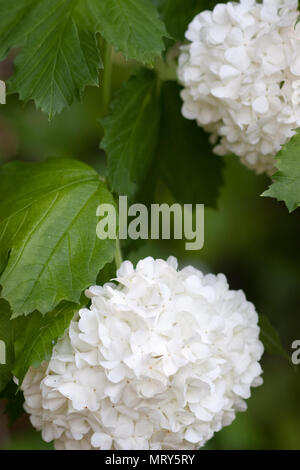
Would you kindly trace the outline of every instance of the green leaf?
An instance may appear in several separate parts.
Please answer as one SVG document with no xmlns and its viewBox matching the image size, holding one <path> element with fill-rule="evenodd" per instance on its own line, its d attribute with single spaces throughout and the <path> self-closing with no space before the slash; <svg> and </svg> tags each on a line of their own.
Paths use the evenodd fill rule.
<svg viewBox="0 0 300 470">
<path fill-rule="evenodd" d="M 163 107 L 158 148 L 158 159 L 161 170 L 161 176 L 171 191 L 178 202 L 194 204 L 195 203 L 201 203 L 212 206 L 215 206 L 222 180 L 222 159 L 214 154 L 208 140 L 208 135 L 192 121 L 185 119 L 181 114 L 181 109 L 182 103 L 180 97 L 180 88 L 176 83 L 170 82 L 165 82 L 162 89 Z"/>
<path fill-rule="evenodd" d="M 260 337 L 262 341 L 267 352 L 271 354 L 278 355 L 282 356 L 290 362 L 290 358 L 287 352 L 282 345 L 279 333 L 275 329 L 271 324 L 267 316 L 259 315 L 259 324 L 261 331 Z"/>
<path fill-rule="evenodd" d="M 96 33 L 100 33 L 110 43 L 124 54 L 126 58 L 132 58 L 145 63 L 153 63 L 155 57 L 161 54 L 164 48 L 163 36 L 167 36 L 164 25 L 155 6 L 148 0 L 50 0 L 15 0 L 11 2 L 0 0 L 0 58 L 3 58 L 12 47 L 23 47 L 15 62 L 15 72 L 9 84 L 10 93 L 18 92 L 21 100 L 34 100 L 37 107 L 48 113 L 50 118 L 67 106 L 71 105 L 75 99 L 79 99 L 86 86 L 91 85 L 98 86 L 98 72 L 102 65 L 100 54 L 97 43 Z"/>
<path fill-rule="evenodd" d="M 0 0 L 0 59 L 3 59 L 11 47 L 21 46 L 27 38 L 24 30 L 20 26 L 26 15 L 37 2 L 39 0 L 16 0 L 13 2 L 8 2 L 4 0 Z"/>
<path fill-rule="evenodd" d="M 18 386 L 11 380 L 3 390 L 0 394 L 0 399 L 4 399 L 8 401 L 7 402 L 5 407 L 4 412 L 7 416 L 10 424 L 11 426 L 24 412 L 23 403 L 24 405 L 24 398 L 23 394 L 18 390 Z"/>
<path fill-rule="evenodd" d="M 87 0 L 86 3 L 92 17 L 97 18 L 98 29 L 101 33 L 108 43 L 112 44 L 115 49 L 121 51 L 127 59 L 132 58 L 146 64 L 152 64 L 155 57 L 160 55 L 164 49 L 164 45 L 163 38 L 168 36 L 165 26 L 161 19 L 157 10 L 150 0 Z"/>
<path fill-rule="evenodd" d="M 153 0 L 154 3 L 157 3 L 160 8 L 161 15 L 166 25 L 168 31 L 171 36 L 178 40 L 183 40 L 185 32 L 186 32 L 188 25 L 197 14 L 204 10 L 212 10 L 217 3 L 227 3 L 216 0 L 158 0 Z"/>
<path fill-rule="evenodd" d="M 37 107 L 48 113 L 50 118 L 67 106 L 72 104 L 75 99 L 79 99 L 82 92 L 87 85 L 98 85 L 98 71 L 102 64 L 96 41 L 96 29 L 87 29 L 87 24 L 83 24 L 77 11 L 77 0 L 45 0 L 31 0 L 27 3 L 22 0 L 16 0 L 13 7 L 5 0 L 0 0 L 0 37 L 4 42 L 1 47 L 2 56 L 10 47 L 17 46 L 23 47 L 15 62 L 16 70 L 9 84 L 11 93 L 18 92 L 22 100 L 34 99 Z"/>
<path fill-rule="evenodd" d="M 65 302 L 63 303 L 53 311 L 44 316 L 40 313 L 36 311 L 29 315 L 27 319 L 26 326 L 24 330 L 15 343 L 16 359 L 13 368 L 13 373 L 19 380 L 21 384 L 29 368 L 32 367 L 38 368 L 43 361 L 49 361 L 52 354 L 52 350 L 58 339 L 62 337 L 65 331 L 68 327 L 75 313 L 79 309 L 78 305 Z"/>
<path fill-rule="evenodd" d="M 273 183 L 268 190 L 263 193 L 262 196 L 273 197 L 280 201 L 284 201 L 289 211 L 291 212 L 300 206 L 300 131 L 298 131 L 296 135 L 285 145 L 282 148 L 276 157 L 276 165 L 279 171 L 273 176 Z"/>
<path fill-rule="evenodd" d="M 113 258 L 115 247 L 115 240 L 99 240 L 96 235 L 96 209 L 100 203 L 113 203 L 113 198 L 92 168 L 76 160 L 54 158 L 42 163 L 30 163 L 14 162 L 0 167 L 0 260 L 0 283 L 3 287 L 2 296 L 9 301 L 15 316 L 28 313 L 37 310 L 45 314 L 50 311 L 63 300 L 78 302 L 83 289 L 95 282 L 98 273 L 103 266 Z"/>
<path fill-rule="evenodd" d="M 11 315 L 9 304 L 4 300 L 0 298 L 0 392 L 4 389 L 10 380 L 11 376 L 11 371 L 14 358 L 14 353 L 13 344 L 14 338 L 13 329 L 13 325 L 10 319 Z"/>
<path fill-rule="evenodd" d="M 96 281 L 96 285 L 98 285 L 102 286 L 106 283 L 110 282 L 114 279 L 116 278 L 116 265 L 115 260 L 110 263 L 107 263 L 104 267 L 99 273 Z"/>
<path fill-rule="evenodd" d="M 105 136 L 100 146 L 106 151 L 108 162 L 108 170 L 109 180 L 112 190 L 119 194 L 125 194 L 131 198 L 144 182 L 155 152 L 159 128 L 160 104 L 158 86 L 156 76 L 151 71 L 141 70 L 137 75 L 130 78 L 115 95 L 108 115 L 102 123 L 105 131 Z"/>
</svg>

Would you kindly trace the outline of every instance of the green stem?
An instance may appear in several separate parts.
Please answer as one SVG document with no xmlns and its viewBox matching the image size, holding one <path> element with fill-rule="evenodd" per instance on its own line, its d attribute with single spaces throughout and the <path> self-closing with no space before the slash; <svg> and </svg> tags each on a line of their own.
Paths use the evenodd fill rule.
<svg viewBox="0 0 300 470">
<path fill-rule="evenodd" d="M 119 269 L 123 260 L 122 257 L 121 249 L 120 244 L 119 238 L 117 238 L 116 241 L 116 246 L 115 259 L 116 269 Z"/>
<path fill-rule="evenodd" d="M 102 41 L 103 53 L 103 62 L 104 68 L 101 75 L 102 77 L 102 81 L 100 84 L 101 89 L 102 115 L 104 116 L 107 114 L 109 107 L 111 96 L 111 89 L 112 67 L 112 46 L 107 43 L 106 41 Z"/>
</svg>

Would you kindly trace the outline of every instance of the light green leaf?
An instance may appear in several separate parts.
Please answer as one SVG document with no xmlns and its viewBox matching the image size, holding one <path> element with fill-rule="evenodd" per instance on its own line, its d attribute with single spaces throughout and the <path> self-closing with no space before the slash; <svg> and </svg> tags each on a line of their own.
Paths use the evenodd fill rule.
<svg viewBox="0 0 300 470">
<path fill-rule="evenodd" d="M 182 103 L 180 97 L 180 88 L 176 83 L 170 82 L 165 82 L 162 89 L 163 103 L 163 107 L 160 130 L 160 136 L 157 150 L 158 154 L 158 160 L 161 170 L 161 176 L 171 191 L 178 202 L 193 204 L 198 203 L 215 206 L 222 180 L 222 172 L 223 164 L 222 159 L 214 154 L 208 140 L 208 135 L 192 121 L 186 120 L 181 114 L 181 109 Z"/>
<path fill-rule="evenodd" d="M 4 299 L 0 299 L 0 392 L 4 389 L 10 380 L 11 376 L 11 371 L 14 358 L 13 341 L 14 341 L 13 326 L 12 322 L 10 321 L 11 313 L 9 305 Z"/>
<path fill-rule="evenodd" d="M 144 182 L 155 152 L 159 127 L 160 103 L 156 77 L 151 71 L 141 70 L 137 75 L 130 78 L 115 95 L 108 115 L 102 123 L 105 131 L 105 136 L 100 146 L 106 151 L 108 162 L 108 174 L 112 190 L 120 194 L 125 194 L 131 198 Z"/>
<path fill-rule="evenodd" d="M 75 313 L 79 309 L 78 305 L 67 303 L 63 303 L 53 311 L 48 313 L 44 316 L 38 312 L 34 312 L 27 317 L 26 326 L 24 330 L 15 343 L 16 359 L 13 368 L 13 373 L 19 380 L 21 384 L 27 372 L 30 367 L 38 368 L 43 361 L 49 361 L 51 357 L 53 348 L 59 338 L 63 337 L 65 331 L 68 327 Z"/>
<path fill-rule="evenodd" d="M 164 49 L 163 37 L 168 36 L 164 24 L 161 19 L 157 10 L 150 0 L 87 0 L 86 5 L 90 12 L 90 16 L 97 18 L 98 29 L 101 33 L 108 43 L 112 44 L 115 49 L 120 51 L 124 54 L 126 58 L 132 58 L 146 64 L 152 64 L 155 57 L 160 55 Z"/>
<path fill-rule="evenodd" d="M 271 324 L 267 316 L 259 315 L 259 324 L 261 331 L 260 338 L 264 345 L 267 352 L 271 354 L 278 355 L 282 356 L 290 362 L 290 358 L 283 346 L 279 334 L 276 330 Z"/>
<path fill-rule="evenodd" d="M 112 197 L 93 169 L 79 161 L 54 158 L 42 163 L 30 163 L 14 162 L 0 167 L 0 259 L 0 283 L 3 287 L 2 296 L 9 301 L 15 316 L 28 313 L 37 310 L 45 314 L 51 310 L 63 300 L 78 302 L 83 289 L 95 282 L 98 273 L 104 265 L 112 260 L 115 248 L 115 240 L 100 241 L 96 235 L 96 208 L 101 203 L 113 203 Z"/>
<path fill-rule="evenodd" d="M 263 193 L 262 196 L 274 197 L 279 201 L 284 201 L 289 211 L 291 212 L 300 206 L 300 131 L 298 131 L 296 135 L 285 145 L 282 148 L 276 157 L 276 165 L 279 171 L 273 176 L 273 183 L 268 190 Z"/>
</svg>

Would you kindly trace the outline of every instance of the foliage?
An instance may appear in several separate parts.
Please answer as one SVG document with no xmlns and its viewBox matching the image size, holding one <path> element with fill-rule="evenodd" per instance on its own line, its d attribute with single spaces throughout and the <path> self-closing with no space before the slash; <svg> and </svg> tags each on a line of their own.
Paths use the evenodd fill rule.
<svg viewBox="0 0 300 470">
<path fill-rule="evenodd" d="M 15 352 L 16 358 L 13 365 L 13 374 L 18 378 L 21 383 L 29 367 L 38 367 L 42 362 L 50 359 L 53 347 L 59 338 L 63 336 L 64 332 L 68 327 L 75 313 L 78 309 L 78 306 L 70 303 L 63 303 L 59 307 L 43 316 L 40 312 L 36 311 L 29 316 L 22 334 L 17 336 L 15 343 Z"/>
<path fill-rule="evenodd" d="M 300 158 L 299 160 L 300 152 L 300 133 L 298 132 L 287 144 L 282 147 L 281 151 L 277 154 L 276 159 L 278 171 L 274 176 L 273 183 L 268 190 L 263 193 L 263 196 L 268 196 L 276 198 L 279 201 L 284 201 L 287 207 L 290 212 L 296 209 L 300 204 Z"/>
<path fill-rule="evenodd" d="M 102 148 L 106 151 L 108 160 L 108 175 L 112 190 L 120 194 L 125 194 L 129 197 L 133 197 L 137 189 L 144 181 L 154 156 L 159 127 L 159 118 L 160 114 L 157 78 L 153 72 L 142 70 L 135 76 L 131 77 L 114 97 L 109 114 L 103 122 L 105 136 L 102 142 Z"/>
<path fill-rule="evenodd" d="M 282 344 L 279 333 L 277 332 L 271 324 L 267 316 L 261 315 L 259 319 L 259 323 L 261 330 L 261 340 L 263 341 L 266 351 L 272 354 L 277 354 L 282 356 L 289 361 L 291 361 L 287 353 Z"/>
<path fill-rule="evenodd" d="M 172 82 L 167 82 L 163 84 L 162 95 L 162 116 L 157 151 L 161 172 L 161 176 L 168 186 L 173 194 L 176 200 L 183 203 L 187 201 L 194 204 L 199 203 L 200 200 L 208 206 L 216 206 L 219 190 L 222 183 L 222 173 L 223 163 L 221 159 L 214 154 L 208 140 L 208 135 L 193 122 L 184 119 L 180 112 L 180 87 L 176 84 Z"/>
<path fill-rule="evenodd" d="M 96 209 L 100 203 L 112 203 L 113 199 L 95 171 L 81 162 L 63 159 L 50 159 L 45 162 L 37 164 L 14 162 L 0 167 L 0 225 L 1 235 L 0 264 L 2 296 L 9 301 L 14 312 L 14 316 L 30 313 L 36 309 L 45 314 L 50 311 L 62 300 L 78 302 L 82 291 L 96 280 L 98 272 L 106 263 L 111 261 L 114 253 L 114 241 L 110 240 L 101 241 L 96 235 Z"/>
<path fill-rule="evenodd" d="M 0 396 L 9 398 L 9 409 L 21 401 L 13 396 L 12 374 L 22 381 L 29 367 L 36 367 L 49 358 L 56 341 L 61 337 L 82 304 L 84 289 L 95 282 L 105 282 L 112 278 L 115 271 L 115 241 L 98 239 L 96 235 L 96 209 L 100 203 L 113 203 L 115 195 L 125 194 L 133 201 L 154 200 L 157 187 L 162 187 L 174 201 L 182 203 L 201 203 L 215 208 L 223 180 L 223 160 L 213 153 L 206 133 L 194 123 L 183 118 L 181 114 L 180 86 L 174 81 L 164 81 L 159 71 L 159 63 L 168 68 L 166 56 L 177 40 L 182 41 L 188 24 L 198 12 L 213 7 L 218 2 L 210 0 L 51 0 L 15 0 L 11 2 L 0 0 L 0 58 L 4 59 L 11 52 L 16 55 L 14 72 L 8 83 L 9 94 L 17 93 L 22 101 L 33 100 L 37 108 L 52 118 L 85 96 L 87 86 L 99 87 L 100 93 L 95 93 L 95 119 L 101 117 L 97 131 L 102 138 L 100 146 L 107 159 L 107 168 L 103 172 L 99 164 L 101 152 L 92 166 L 79 161 L 72 148 L 72 159 L 53 158 L 35 163 L 15 161 L 0 166 L 0 340 L 5 342 L 7 363 L 0 366 Z M 300 138 L 298 133 L 276 157 L 279 170 L 270 189 L 263 194 L 285 201 L 290 212 L 300 205 L 300 167 L 297 163 Z M 262 337 L 269 352 L 286 354 L 277 333 L 266 318 L 261 316 Z M 126 64 L 127 70 L 111 98 L 111 67 L 120 70 L 119 63 Z M 72 119 L 73 106 L 69 115 L 63 114 L 61 120 Z M 106 109 L 104 96 L 109 98 L 110 106 Z"/>
<path fill-rule="evenodd" d="M 123 52 L 125 56 L 147 63 L 153 62 L 155 56 L 160 54 L 164 48 L 162 39 L 167 33 L 158 13 L 149 0 L 80 0 L 51 0 L 50 9 L 48 0 L 15 0 L 13 6 L 4 0 L 0 0 L 0 57 L 5 55 L 10 48 L 23 46 L 16 60 L 16 70 L 10 83 L 10 91 L 19 93 L 21 99 L 26 100 L 34 99 L 37 105 L 51 117 L 80 97 L 86 85 L 98 85 L 98 71 L 102 64 L 96 33 L 99 33 L 117 49 Z"/>
</svg>

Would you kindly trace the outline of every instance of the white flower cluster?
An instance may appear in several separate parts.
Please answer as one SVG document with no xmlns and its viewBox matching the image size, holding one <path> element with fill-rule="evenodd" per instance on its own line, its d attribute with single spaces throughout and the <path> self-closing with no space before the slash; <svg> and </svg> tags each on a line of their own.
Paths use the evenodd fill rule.
<svg viewBox="0 0 300 470">
<path fill-rule="evenodd" d="M 300 23 L 296 27 L 298 0 L 263 0 L 260 4 L 253 0 L 241 0 L 240 3 L 234 2 L 216 5 L 213 11 L 204 11 L 196 16 L 189 25 L 186 36 L 190 43 L 182 46 L 179 58 L 178 77 L 184 88 L 181 95 L 184 102 L 182 112 L 185 118 L 196 120 L 198 124 L 211 134 L 211 142 L 215 145 L 214 152 L 219 155 L 234 154 L 240 157 L 244 164 L 260 173 L 265 171 L 272 175 L 274 168 L 274 156 L 280 149 L 295 133 L 295 129 L 300 126 Z"/>
<path fill-rule="evenodd" d="M 232 422 L 237 411 L 246 410 L 245 399 L 250 398 L 250 387 L 260 385 L 262 372 L 259 362 L 264 349 L 259 339 L 258 317 L 253 305 L 246 300 L 243 292 L 230 290 L 224 275 L 206 275 L 191 266 L 178 271 L 176 258 L 170 258 L 166 261 L 147 258 L 138 263 L 135 270 L 128 260 L 122 264 L 117 274 L 118 285 L 112 283 L 91 287 L 86 294 L 92 299 L 90 308 L 81 309 L 63 338 L 55 346 L 51 360 L 38 369 L 30 369 L 22 385 L 25 398 L 25 409 L 31 416 L 31 422 L 42 434 L 45 441 L 54 441 L 57 449 L 188 449 L 196 449 L 202 445 L 224 426 Z"/>
</svg>

